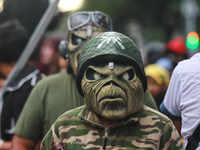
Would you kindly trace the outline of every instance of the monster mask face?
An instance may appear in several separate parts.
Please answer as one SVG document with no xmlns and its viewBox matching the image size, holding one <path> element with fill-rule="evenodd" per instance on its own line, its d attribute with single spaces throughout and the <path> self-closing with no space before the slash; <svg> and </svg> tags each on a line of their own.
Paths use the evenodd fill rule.
<svg viewBox="0 0 200 150">
<path fill-rule="evenodd" d="M 82 49 L 86 42 L 92 38 L 93 37 L 105 31 L 102 31 L 104 30 L 95 26 L 88 25 L 84 25 L 86 26 L 81 27 L 78 29 L 74 31 L 71 31 L 69 35 L 69 42 L 67 46 L 67 47 L 69 51 L 68 56 L 69 54 L 69 64 L 71 67 L 75 76 L 76 76 L 77 72 L 77 70 L 78 58 Z"/>
<path fill-rule="evenodd" d="M 93 37 L 103 32 L 112 30 L 112 21 L 110 17 L 106 14 L 102 12 L 98 11 L 79 11 L 81 12 L 77 12 L 69 16 L 67 20 L 69 32 L 68 37 L 68 42 L 67 46 L 69 62 L 68 73 L 72 73 L 72 71 L 76 77 L 77 72 L 77 68 L 78 58 L 81 51 L 86 42 Z"/>
<path fill-rule="evenodd" d="M 145 75 L 140 52 L 138 48 L 134 42 L 129 38 L 121 33 L 113 32 L 105 32 L 96 36 L 87 42 L 83 48 L 80 54 L 78 63 L 76 83 L 78 91 L 85 99 L 86 106 L 91 110 L 105 118 L 112 119 L 120 119 L 125 117 L 129 115 L 140 111 L 143 108 L 144 94 L 146 92 L 147 86 L 146 75 Z"/>
<path fill-rule="evenodd" d="M 81 82 L 81 87 L 84 95 L 86 106 L 91 110 L 105 118 L 114 119 L 120 119 L 132 114 L 141 110 L 143 106 L 144 94 L 141 82 L 135 72 L 135 69 L 131 66 L 119 65 L 112 63 L 108 65 L 100 66 L 89 66 L 85 72 L 83 78 Z"/>
</svg>

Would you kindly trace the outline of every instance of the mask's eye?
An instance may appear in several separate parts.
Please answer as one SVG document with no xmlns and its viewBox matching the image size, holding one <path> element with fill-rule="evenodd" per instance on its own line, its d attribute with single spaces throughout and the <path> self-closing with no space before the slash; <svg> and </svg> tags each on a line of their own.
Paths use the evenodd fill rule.
<svg viewBox="0 0 200 150">
<path fill-rule="evenodd" d="M 86 78 L 90 80 L 97 80 L 101 78 L 103 76 L 92 69 L 90 68 L 89 68 L 86 73 Z"/>
<path fill-rule="evenodd" d="M 130 80 L 132 80 L 134 77 L 134 71 L 135 70 L 131 69 L 127 71 L 118 77 L 120 78 L 127 81 Z"/>
<path fill-rule="evenodd" d="M 129 74 L 127 72 L 123 74 L 122 77 L 124 80 L 129 80 Z"/>
<path fill-rule="evenodd" d="M 85 40 L 85 39 L 79 37 L 73 34 L 72 35 L 72 44 L 74 45 L 78 45 L 82 44 Z"/>
<path fill-rule="evenodd" d="M 94 73 L 94 75 L 93 75 L 95 80 L 102 78 L 100 77 L 102 76 L 98 73 Z"/>
</svg>

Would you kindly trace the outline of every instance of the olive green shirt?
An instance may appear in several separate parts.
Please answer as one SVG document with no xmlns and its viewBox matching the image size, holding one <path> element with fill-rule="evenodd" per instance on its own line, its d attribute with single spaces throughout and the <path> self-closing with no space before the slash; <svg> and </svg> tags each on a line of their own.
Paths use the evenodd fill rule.
<svg viewBox="0 0 200 150">
<path fill-rule="evenodd" d="M 32 91 L 22 111 L 14 130 L 14 134 L 27 139 L 35 141 L 41 140 L 45 135 L 51 126 L 59 116 L 65 112 L 74 108 L 82 105 L 85 103 L 83 98 L 78 92 L 75 85 L 75 77 L 66 73 L 68 72 L 63 72 L 53 75 L 49 76 L 45 78 L 38 82 Z"/>
</svg>

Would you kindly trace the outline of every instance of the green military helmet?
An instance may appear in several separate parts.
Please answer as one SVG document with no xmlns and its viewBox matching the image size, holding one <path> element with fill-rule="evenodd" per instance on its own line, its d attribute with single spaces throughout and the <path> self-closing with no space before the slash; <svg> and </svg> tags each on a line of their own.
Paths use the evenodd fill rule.
<svg viewBox="0 0 200 150">
<path fill-rule="evenodd" d="M 124 35 L 120 33 L 112 31 L 108 31 L 110 32 L 105 32 L 100 34 L 89 40 L 83 48 L 80 54 L 78 62 L 76 84 L 79 92 L 83 97 L 83 94 L 81 88 L 81 81 L 83 77 L 84 73 L 88 66 L 93 65 L 100 65 L 112 62 L 124 65 L 130 65 L 134 67 L 136 71 L 136 73 L 142 83 L 144 92 L 146 92 L 147 88 L 147 82 L 142 60 L 140 52 L 138 48 L 134 42 L 131 39 Z"/>
</svg>

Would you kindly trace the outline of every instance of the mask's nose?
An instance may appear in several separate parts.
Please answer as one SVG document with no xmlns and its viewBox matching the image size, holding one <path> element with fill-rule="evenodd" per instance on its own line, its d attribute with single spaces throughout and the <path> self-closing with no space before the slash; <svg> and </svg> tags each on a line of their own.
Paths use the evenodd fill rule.
<svg viewBox="0 0 200 150">
<path fill-rule="evenodd" d="M 103 86 L 112 85 L 119 87 L 121 87 L 118 83 L 118 81 L 116 80 L 118 80 L 116 76 L 112 75 L 111 75 L 107 78 L 109 78 L 108 82 Z"/>
</svg>

